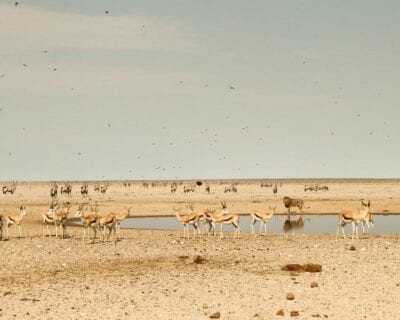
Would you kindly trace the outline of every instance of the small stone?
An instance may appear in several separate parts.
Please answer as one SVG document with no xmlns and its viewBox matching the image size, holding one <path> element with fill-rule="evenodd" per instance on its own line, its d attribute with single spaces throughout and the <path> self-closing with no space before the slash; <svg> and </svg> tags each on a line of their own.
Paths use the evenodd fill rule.
<svg viewBox="0 0 400 320">
<path fill-rule="evenodd" d="M 5 291 L 3 295 L 4 296 L 10 295 L 13 293 L 10 291 Z"/>
<path fill-rule="evenodd" d="M 214 319 L 219 319 L 220 317 L 220 312 L 213 312 L 215 313 L 210 314 L 209 318 Z"/>
<path fill-rule="evenodd" d="M 356 250 L 356 248 L 353 244 L 352 246 L 350 246 L 349 250 L 354 251 Z"/>
<path fill-rule="evenodd" d="M 284 316 L 284 310 L 283 309 L 279 309 L 276 313 L 276 315 L 280 316 Z"/>
<path fill-rule="evenodd" d="M 314 281 L 312 283 L 311 281 L 310 287 L 313 288 L 317 288 L 318 287 L 318 283 Z"/>
<path fill-rule="evenodd" d="M 290 315 L 291 317 L 295 317 L 299 316 L 299 311 L 295 310 L 291 311 Z"/>
<path fill-rule="evenodd" d="M 195 257 L 193 261 L 195 264 L 201 264 L 205 262 L 206 260 L 199 255 L 195 256 Z"/>
<path fill-rule="evenodd" d="M 202 308 L 204 309 L 208 309 L 209 308 L 207 304 L 205 303 L 203 303 Z"/>
<path fill-rule="evenodd" d="M 321 318 L 321 315 L 319 314 L 313 314 L 312 317 L 315 318 Z"/>
<path fill-rule="evenodd" d="M 321 272 L 322 270 L 322 265 L 313 263 L 308 263 L 303 266 L 305 271 L 308 272 L 312 273 Z"/>
<path fill-rule="evenodd" d="M 286 298 L 288 300 L 294 300 L 294 298 L 295 298 L 293 293 L 287 293 Z"/>
</svg>

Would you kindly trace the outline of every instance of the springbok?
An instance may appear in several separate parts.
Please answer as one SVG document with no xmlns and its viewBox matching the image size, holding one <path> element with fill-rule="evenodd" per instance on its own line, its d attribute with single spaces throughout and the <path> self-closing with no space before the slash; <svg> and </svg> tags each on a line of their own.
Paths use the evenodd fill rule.
<svg viewBox="0 0 400 320">
<path fill-rule="evenodd" d="M 369 211 L 370 209 L 370 201 L 366 204 L 362 199 L 361 202 L 363 208 L 356 211 L 348 210 L 342 210 L 338 215 L 339 220 L 337 228 L 336 238 L 337 240 L 340 226 L 343 234 L 343 238 L 345 238 L 344 226 L 349 223 L 353 224 L 352 225 L 352 239 L 354 239 L 354 234 L 358 240 L 358 224 L 368 221 L 369 225 L 370 217 Z"/>
<path fill-rule="evenodd" d="M 81 186 L 81 194 L 82 198 L 87 197 L 88 197 L 88 185 L 89 184 L 85 183 Z"/>
<path fill-rule="evenodd" d="M 20 206 L 20 213 L 18 214 L 15 213 L 7 214 L 5 218 L 7 231 L 7 238 L 9 238 L 9 227 L 12 225 L 16 225 L 18 228 L 20 238 L 21 236 L 22 238 L 21 225 L 20 227 L 21 222 L 25 216 L 26 214 L 25 208 L 24 206 Z"/>
<path fill-rule="evenodd" d="M 60 194 L 63 195 L 71 196 L 72 190 L 72 185 L 70 183 L 66 183 L 62 186 L 61 186 L 60 190 Z"/>
<path fill-rule="evenodd" d="M 288 215 L 290 216 L 291 213 L 290 208 L 293 207 L 297 207 L 300 211 L 300 213 L 302 213 L 302 209 L 304 204 L 303 200 L 299 199 L 294 199 L 287 196 L 286 195 L 283 199 L 284 206 L 288 209 Z"/>
<path fill-rule="evenodd" d="M 216 214 L 211 214 L 209 215 L 213 228 L 213 232 L 215 236 L 215 224 L 219 223 L 220 225 L 221 239 L 223 238 L 223 225 L 226 224 L 231 224 L 234 226 L 235 230 L 234 234 L 233 239 L 238 238 L 239 238 L 240 232 L 239 215 L 235 214 L 229 214 L 229 210 L 226 204 L 226 202 L 221 202 L 222 208 L 223 209 L 222 213 Z"/>
<path fill-rule="evenodd" d="M 88 236 L 90 239 L 89 228 L 92 228 L 94 234 L 92 242 L 93 244 L 96 238 L 97 230 L 98 209 L 96 204 L 95 207 L 91 206 L 92 213 L 88 215 L 85 215 L 86 211 L 88 207 L 84 208 L 82 204 L 81 204 L 78 209 L 78 210 L 75 215 L 75 217 L 80 218 L 83 226 L 84 227 L 83 240 L 84 242 L 86 235 L 86 229 L 88 232 Z"/>
<path fill-rule="evenodd" d="M 130 216 L 130 212 L 132 207 L 125 207 L 124 205 L 124 208 L 126 212 L 121 214 L 115 214 L 116 222 L 116 233 L 118 234 L 120 231 L 120 224 L 125 218 Z"/>
<path fill-rule="evenodd" d="M 184 186 L 183 190 L 185 195 L 186 194 L 187 194 L 191 192 L 195 192 L 195 187 L 190 187 Z"/>
<path fill-rule="evenodd" d="M 58 227 L 61 227 L 62 231 L 62 236 L 63 240 L 65 238 L 66 230 L 66 225 L 71 205 L 71 202 L 66 202 L 68 203 L 64 203 L 62 207 L 62 211 L 59 212 L 56 210 L 54 215 L 53 216 L 55 228 L 55 233 L 56 239 L 58 236 Z"/>
<path fill-rule="evenodd" d="M 186 235 L 190 238 L 188 229 L 188 225 L 192 225 L 194 229 L 194 233 L 193 238 L 195 238 L 196 234 L 196 230 L 197 232 L 199 227 L 198 225 L 199 221 L 198 220 L 198 216 L 194 214 L 180 214 L 181 208 L 177 208 L 173 207 L 176 217 L 178 220 L 183 226 L 183 238 L 186 239 Z"/>
<path fill-rule="evenodd" d="M 2 240 L 3 230 L 3 219 L 4 219 L 2 215 L 0 215 L 0 240 Z"/>
<path fill-rule="evenodd" d="M 57 197 L 58 191 L 58 185 L 55 183 L 54 183 L 50 190 L 50 195 L 52 199 L 53 197 L 53 199 Z"/>
<path fill-rule="evenodd" d="M 260 221 L 260 234 L 262 234 L 263 226 L 265 227 L 265 234 L 267 234 L 267 223 L 275 213 L 276 211 L 277 206 L 271 207 L 273 206 L 269 206 L 270 212 L 266 213 L 263 212 L 263 213 L 254 212 L 250 213 L 250 215 L 252 219 L 251 227 L 252 229 L 252 234 L 254 234 L 254 226 L 257 221 Z"/>
<path fill-rule="evenodd" d="M 43 225 L 42 234 L 44 238 L 45 234 L 45 227 L 47 228 L 47 232 L 49 237 L 51 237 L 50 232 L 48 226 L 50 224 L 54 224 L 54 216 L 59 207 L 56 208 L 58 202 L 57 200 L 53 200 L 50 205 L 49 208 L 48 212 L 44 212 L 42 213 Z"/>
<path fill-rule="evenodd" d="M 106 240 L 105 235 L 106 237 L 106 231 L 108 228 L 109 234 L 108 232 L 107 240 L 108 240 L 113 230 L 114 232 L 114 242 L 116 239 L 116 215 L 112 213 L 105 216 L 98 216 L 97 219 L 96 224 L 98 229 L 102 231 L 102 240 L 103 244 Z M 95 234 L 93 240 L 94 243 L 95 238 Z"/>
<path fill-rule="evenodd" d="M 201 229 L 201 225 L 202 223 L 205 228 L 205 224 L 207 223 L 207 220 L 205 216 L 205 213 L 200 211 L 195 211 L 193 205 L 193 203 L 188 203 L 186 206 L 190 214 L 196 215 L 198 222 L 198 231 L 200 235 L 202 234 Z M 207 233 L 207 230 L 206 231 Z"/>
</svg>

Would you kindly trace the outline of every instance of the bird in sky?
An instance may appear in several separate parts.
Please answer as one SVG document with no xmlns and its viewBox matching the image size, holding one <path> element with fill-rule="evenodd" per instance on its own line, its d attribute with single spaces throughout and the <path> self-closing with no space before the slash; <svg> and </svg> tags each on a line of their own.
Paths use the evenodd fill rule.
<svg viewBox="0 0 400 320">
<path fill-rule="evenodd" d="M 236 88 L 233 86 L 229 86 L 229 89 L 234 90 Z"/>
</svg>

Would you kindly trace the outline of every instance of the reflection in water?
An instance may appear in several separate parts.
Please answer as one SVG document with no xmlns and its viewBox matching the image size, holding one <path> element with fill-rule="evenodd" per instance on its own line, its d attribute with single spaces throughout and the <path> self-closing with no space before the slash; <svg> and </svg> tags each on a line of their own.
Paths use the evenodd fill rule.
<svg viewBox="0 0 400 320">
<path fill-rule="evenodd" d="M 291 220 L 289 215 L 289 217 L 284 221 L 283 229 L 285 233 L 292 231 L 290 230 L 302 229 L 304 226 L 304 221 L 302 216 L 301 216 L 296 220 Z"/>
</svg>

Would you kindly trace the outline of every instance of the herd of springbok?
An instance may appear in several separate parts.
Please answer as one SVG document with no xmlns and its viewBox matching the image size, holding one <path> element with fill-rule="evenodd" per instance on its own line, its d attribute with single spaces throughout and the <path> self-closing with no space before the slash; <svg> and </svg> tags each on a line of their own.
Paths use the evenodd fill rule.
<svg viewBox="0 0 400 320">
<path fill-rule="evenodd" d="M 224 238 L 223 225 L 232 225 L 235 230 L 233 238 L 239 238 L 241 230 L 240 227 L 240 215 L 230 213 L 226 201 L 221 201 L 221 209 L 215 209 L 195 210 L 192 202 L 187 204 L 188 213 L 184 214 L 181 213 L 182 208 L 177 208 L 173 207 L 177 220 L 183 225 L 183 238 L 190 238 L 188 227 L 193 226 L 193 238 L 197 234 L 201 236 L 203 233 L 216 235 L 216 226 L 220 225 L 220 237 Z M 98 214 L 99 209 L 97 205 L 80 204 L 75 214 L 75 218 L 79 219 L 82 227 L 83 225 L 83 241 L 91 228 L 93 232 L 92 243 L 96 240 L 97 232 L 101 232 L 101 242 L 107 241 L 113 233 L 115 241 L 120 228 L 120 224 L 125 218 L 129 217 L 131 208 L 125 208 L 125 213 L 110 213 L 103 215 Z M 68 215 L 70 214 L 71 206 L 71 202 L 65 202 L 58 206 L 58 201 L 53 199 L 47 212 L 42 212 L 43 236 L 52 237 L 48 225 L 54 225 L 55 231 L 55 236 L 58 237 L 60 228 L 62 238 L 66 238 L 66 228 L 69 221 Z M 361 223 L 364 234 L 373 224 L 372 215 L 370 212 L 371 203 L 361 200 L 362 208 L 358 210 L 341 210 L 338 215 L 339 220 L 337 228 L 336 239 L 339 233 L 339 229 L 342 229 L 343 237 L 345 238 L 344 226 L 347 224 L 352 224 L 352 239 L 358 238 L 358 225 Z M 26 214 L 25 206 L 21 206 L 19 212 L 0 215 L 0 239 L 2 239 L 3 233 L 3 225 L 6 229 L 6 235 L 9 239 L 9 228 L 14 225 L 18 228 L 18 232 L 20 237 L 22 236 L 21 227 L 21 223 Z M 268 209 L 262 212 L 250 212 L 252 234 L 255 234 L 254 225 L 259 222 L 260 226 L 260 233 L 267 234 L 267 223 L 273 216 L 276 212 L 277 206 L 271 207 L 270 205 Z M 303 200 L 287 197 L 283 197 L 283 203 L 288 212 L 289 220 L 286 220 L 284 228 L 291 228 L 292 224 L 290 220 L 291 208 L 295 208 L 299 209 L 300 219 L 293 225 L 302 227 L 302 220 L 301 216 L 304 204 Z"/>
</svg>

